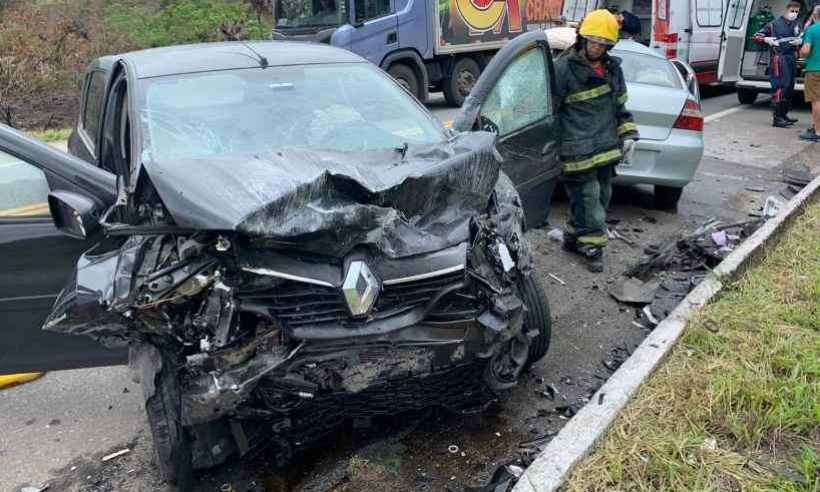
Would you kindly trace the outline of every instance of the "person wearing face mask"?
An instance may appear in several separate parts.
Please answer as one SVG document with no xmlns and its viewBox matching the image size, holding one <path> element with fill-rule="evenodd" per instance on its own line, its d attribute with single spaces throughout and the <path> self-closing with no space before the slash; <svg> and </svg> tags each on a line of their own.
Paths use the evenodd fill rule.
<svg viewBox="0 0 820 492">
<path fill-rule="evenodd" d="M 801 43 L 802 26 L 798 19 L 802 4 L 798 1 L 790 1 L 783 15 L 766 25 L 754 35 L 753 40 L 759 43 L 764 43 L 770 46 L 770 62 L 768 70 L 773 91 L 772 103 L 773 107 L 773 127 L 786 128 L 799 121 L 788 116 L 791 105 L 791 100 L 794 90 L 797 67 L 797 51 Z"/>
<path fill-rule="evenodd" d="M 618 42 L 619 32 L 618 19 L 610 12 L 602 9 L 590 12 L 581 23 L 575 45 L 563 53 L 555 62 L 558 107 L 559 153 L 563 169 L 562 179 L 570 201 L 570 217 L 567 224 L 564 245 L 565 249 L 582 256 L 591 272 L 603 272 L 603 249 L 608 239 L 605 217 L 611 194 L 611 180 L 615 174 L 614 166 L 624 159 L 631 158 L 639 135 L 632 116 L 625 108 L 627 90 L 619 59 L 607 53 Z"/>
</svg>

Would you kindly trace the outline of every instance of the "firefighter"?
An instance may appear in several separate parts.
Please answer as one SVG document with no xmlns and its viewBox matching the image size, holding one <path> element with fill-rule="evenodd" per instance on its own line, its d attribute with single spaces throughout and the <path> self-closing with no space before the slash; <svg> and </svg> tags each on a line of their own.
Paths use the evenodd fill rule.
<svg viewBox="0 0 820 492">
<path fill-rule="evenodd" d="M 753 40 L 759 43 L 764 43 L 770 46 L 770 61 L 768 70 L 773 91 L 772 103 L 773 107 L 773 127 L 786 128 L 799 121 L 788 116 L 791 106 L 791 101 L 794 89 L 797 66 L 797 50 L 801 43 L 800 37 L 802 32 L 801 23 L 797 20 L 801 9 L 801 2 L 793 0 L 788 3 L 783 15 L 766 25 L 754 35 Z"/>
<path fill-rule="evenodd" d="M 626 111 L 627 90 L 619 59 L 607 53 L 619 38 L 619 22 L 611 12 L 602 9 L 590 12 L 581 23 L 575 45 L 563 53 L 555 62 L 557 87 L 560 151 L 563 173 L 561 178 L 570 200 L 570 215 L 565 236 L 564 248 L 584 258 L 591 272 L 603 272 L 603 249 L 608 239 L 605 216 L 611 195 L 611 180 L 615 174 L 615 166 L 623 159 L 631 158 L 638 136 L 637 128 L 630 113 Z"/>
</svg>

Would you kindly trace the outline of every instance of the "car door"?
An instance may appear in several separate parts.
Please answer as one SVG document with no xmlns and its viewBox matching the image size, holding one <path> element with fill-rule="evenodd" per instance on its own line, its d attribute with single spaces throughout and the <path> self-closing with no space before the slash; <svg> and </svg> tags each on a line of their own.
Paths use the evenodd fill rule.
<svg viewBox="0 0 820 492">
<path fill-rule="evenodd" d="M 354 0 L 353 12 L 351 12 L 352 22 L 357 29 L 353 30 L 350 50 L 365 58 L 372 63 L 379 65 L 387 53 L 399 48 L 398 29 L 398 21 L 394 6 L 393 0 Z"/>
<path fill-rule="evenodd" d="M 726 15 L 724 15 L 718 69 L 718 79 L 722 82 L 735 82 L 740 79 L 741 65 L 744 52 L 746 33 L 749 19 L 753 4 L 753 0 L 730 0 Z"/>
<path fill-rule="evenodd" d="M 481 75 L 454 121 L 453 129 L 457 131 L 480 129 L 498 134 L 496 146 L 503 159 L 502 168 L 511 178 L 521 196 L 528 226 L 540 225 L 547 219 L 552 193 L 561 171 L 558 159 L 557 126 L 554 96 L 554 76 L 550 51 L 544 31 L 535 31 L 515 38 L 497 53 Z"/>
<path fill-rule="evenodd" d="M 50 190 L 94 192 L 94 183 L 111 183 L 106 173 L 82 161 L 36 141 L 0 124 L 0 374 L 7 373 L 64 369 L 123 363 L 126 359 L 125 351 L 109 350 L 89 338 L 42 331 L 42 326 L 56 296 L 69 280 L 79 255 L 90 247 L 92 241 L 72 239 L 62 234 L 56 229 L 50 216 L 47 197 Z"/>
</svg>

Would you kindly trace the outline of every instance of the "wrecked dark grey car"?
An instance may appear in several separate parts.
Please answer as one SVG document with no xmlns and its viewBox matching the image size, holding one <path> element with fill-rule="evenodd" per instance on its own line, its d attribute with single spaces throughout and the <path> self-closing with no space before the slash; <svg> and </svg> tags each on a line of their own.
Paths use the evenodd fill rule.
<svg viewBox="0 0 820 492">
<path fill-rule="evenodd" d="M 219 44 L 157 49 L 101 59 L 91 66 L 83 94 L 83 112 L 70 143 L 71 158 L 7 128 L 0 128 L 0 149 L 5 155 L 39 169 L 49 182 L 48 209 L 56 227 L 69 235 L 96 243 L 81 255 L 68 284 L 58 296 L 43 326 L 48 332 L 87 336 L 110 347 L 129 347 L 129 361 L 142 383 L 159 466 L 165 479 L 184 481 L 192 469 L 212 466 L 262 445 L 273 445 L 281 461 L 328 434 L 345 419 L 393 414 L 437 405 L 455 412 L 481 411 L 515 385 L 523 369 L 545 355 L 550 337 L 549 307 L 533 273 L 529 245 L 523 234 L 526 219 L 542 220 L 556 168 L 551 139 L 553 130 L 549 50 L 542 36 L 522 36 L 493 59 L 456 123 L 457 130 L 490 129 L 494 132 L 447 130 L 380 70 L 347 52 L 324 46 L 285 43 Z M 20 210 L 37 209 L 36 197 L 17 205 Z M 541 95 L 515 89 L 517 83 L 541 91 Z M 5 367 L 15 367 L 10 349 Z"/>
</svg>

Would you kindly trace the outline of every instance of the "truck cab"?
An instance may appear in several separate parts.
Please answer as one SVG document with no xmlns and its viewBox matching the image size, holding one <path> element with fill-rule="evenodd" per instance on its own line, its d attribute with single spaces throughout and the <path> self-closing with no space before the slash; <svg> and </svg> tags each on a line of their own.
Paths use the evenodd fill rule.
<svg viewBox="0 0 820 492">
<path fill-rule="evenodd" d="M 446 101 L 453 106 L 460 106 L 495 53 L 510 40 L 526 31 L 525 4 L 519 0 L 493 0 L 489 2 L 477 0 L 275 0 L 273 6 L 274 25 L 271 36 L 275 40 L 298 40 L 325 43 L 352 51 L 383 69 L 421 102 L 425 102 L 430 91 L 443 91 Z"/>
<path fill-rule="evenodd" d="M 729 10 L 724 23 L 719 66 L 719 77 L 722 82 L 735 83 L 739 101 L 743 104 L 753 104 L 760 93 L 768 93 L 771 89 L 768 72 L 770 53 L 769 46 L 752 42 L 752 36 L 767 23 L 773 20 L 783 12 L 789 0 L 762 1 L 758 0 L 737 0 L 730 3 Z M 795 90 L 801 93 L 804 89 L 805 60 L 799 58 Z M 801 22 L 805 21 L 805 15 L 801 14 Z"/>
</svg>

